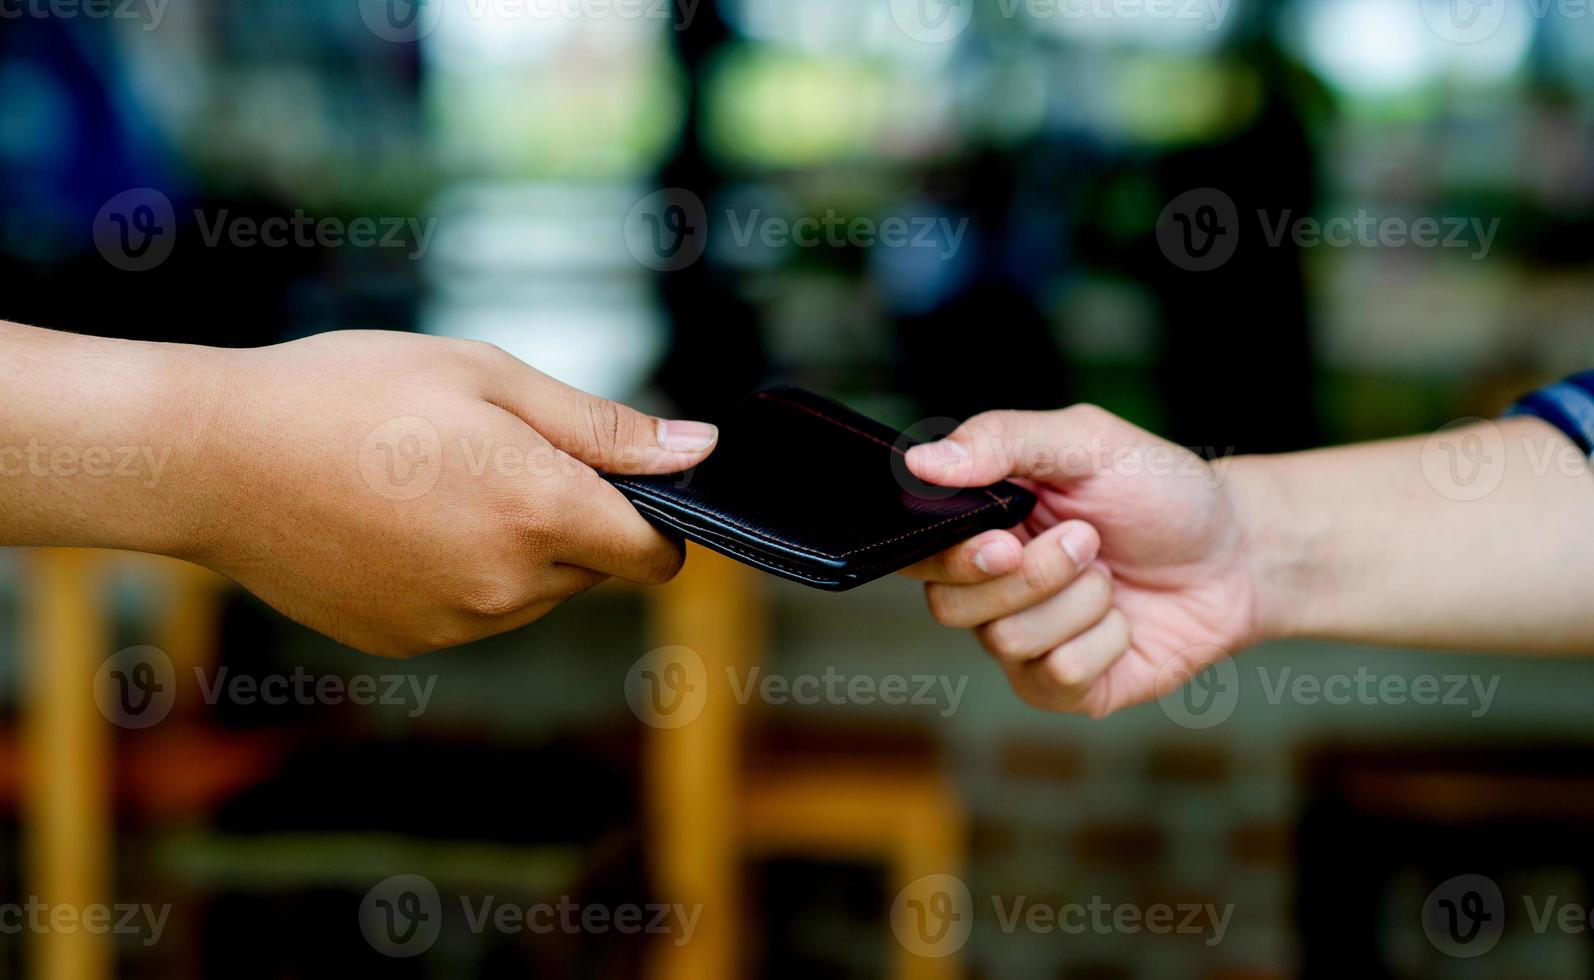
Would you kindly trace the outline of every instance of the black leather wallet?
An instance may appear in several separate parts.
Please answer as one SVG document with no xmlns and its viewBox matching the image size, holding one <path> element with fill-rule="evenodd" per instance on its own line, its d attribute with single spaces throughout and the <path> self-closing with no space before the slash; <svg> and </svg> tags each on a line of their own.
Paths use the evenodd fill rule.
<svg viewBox="0 0 1594 980">
<path fill-rule="evenodd" d="M 719 421 L 720 441 L 713 455 L 692 470 L 670 476 L 605 476 L 653 523 L 752 566 L 813 587 L 840 592 L 898 570 L 984 530 L 1014 526 L 1026 517 L 1036 501 L 1027 490 L 1007 482 L 976 489 L 952 489 L 925 485 L 909 474 L 902 457 L 914 440 L 804 388 L 785 386 L 754 393 Z"/>
</svg>

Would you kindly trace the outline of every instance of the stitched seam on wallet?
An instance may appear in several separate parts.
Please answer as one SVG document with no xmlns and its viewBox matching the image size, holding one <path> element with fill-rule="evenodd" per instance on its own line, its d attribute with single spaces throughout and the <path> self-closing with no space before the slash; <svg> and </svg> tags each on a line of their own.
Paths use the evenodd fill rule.
<svg viewBox="0 0 1594 980">
<path fill-rule="evenodd" d="M 883 547 L 927 532 L 950 523 L 971 518 L 996 506 L 1006 507 L 1014 499 L 999 497 L 992 493 L 993 500 L 974 509 L 910 531 L 892 538 L 881 540 L 859 548 L 833 554 L 818 552 L 735 520 L 729 516 L 679 500 L 672 502 L 704 517 L 729 524 L 752 536 L 780 546 L 818 558 L 833 559 L 845 558 Z"/>
<path fill-rule="evenodd" d="M 857 428 L 809 406 L 775 397 L 768 392 L 759 392 L 757 397 L 805 412 L 887 448 L 897 454 L 905 457 L 906 453 L 899 447 L 892 443 L 888 443 L 876 436 Z M 1008 501 L 1001 498 L 987 488 L 982 488 L 982 492 L 986 493 L 992 500 L 1005 506 Z"/>
<path fill-rule="evenodd" d="M 713 538 L 716 547 L 759 563 L 771 566 L 812 581 L 829 581 L 821 576 L 815 575 L 813 569 L 790 564 L 762 553 L 746 548 L 734 539 L 721 534 L 715 534 L 701 528 L 697 531 Z"/>
</svg>

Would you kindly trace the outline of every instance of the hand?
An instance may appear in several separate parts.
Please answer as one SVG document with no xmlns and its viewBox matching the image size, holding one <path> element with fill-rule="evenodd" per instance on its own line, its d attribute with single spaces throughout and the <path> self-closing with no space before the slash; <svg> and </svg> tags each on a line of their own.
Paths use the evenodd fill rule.
<svg viewBox="0 0 1594 980">
<path fill-rule="evenodd" d="M 708 456 L 718 433 L 707 424 L 659 420 L 565 386 L 490 345 L 407 334 L 351 331 L 327 334 L 260 350 L 202 351 L 222 377 L 195 465 L 183 468 L 185 507 L 195 512 L 175 552 L 230 576 L 284 614 L 367 653 L 405 656 L 520 627 L 609 575 L 644 584 L 669 580 L 683 562 L 680 544 L 657 531 L 595 471 L 662 473 L 684 470 Z"/>
<path fill-rule="evenodd" d="M 906 572 L 929 581 L 925 591 L 933 614 L 943 625 L 974 628 L 980 641 L 1002 665 L 1016 694 L 1034 707 L 1100 716 L 1159 696 L 1183 683 L 1207 664 L 1258 639 L 1255 590 L 1245 535 L 1224 473 L 1193 454 L 1093 406 L 1081 405 L 1049 413 L 993 412 L 974 417 L 941 442 L 914 447 L 906 456 L 910 471 L 930 484 L 980 487 L 1010 477 L 1036 492 L 1039 505 L 1020 529 L 984 533 Z"/>
</svg>

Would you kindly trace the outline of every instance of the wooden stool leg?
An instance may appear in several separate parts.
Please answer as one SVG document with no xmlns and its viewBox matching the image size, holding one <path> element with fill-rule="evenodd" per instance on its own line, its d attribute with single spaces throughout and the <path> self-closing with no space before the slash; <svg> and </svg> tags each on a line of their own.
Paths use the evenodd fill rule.
<svg viewBox="0 0 1594 980">
<path fill-rule="evenodd" d="M 938 781 L 918 797 L 913 819 L 904 822 L 899 831 L 891 894 L 895 895 L 911 883 L 927 875 L 964 874 L 966 825 L 964 812 L 954 787 L 947 782 Z M 892 974 L 894 980 L 960 980 L 965 974 L 961 951 L 942 957 L 925 957 L 917 955 L 901 943 L 894 943 Z"/>
<path fill-rule="evenodd" d="M 92 552 L 49 549 L 29 553 L 25 612 L 26 695 L 22 709 L 25 865 L 24 892 L 51 907 L 67 907 L 79 918 L 89 906 L 111 905 L 110 726 L 95 704 L 93 685 L 97 666 L 108 652 L 109 630 L 100 596 L 96 557 Z M 79 929 L 45 930 L 30 935 L 28 974 L 38 980 L 97 980 L 111 976 L 115 957 L 111 936 Z"/>
<path fill-rule="evenodd" d="M 738 944 L 740 841 L 736 802 L 740 718 L 726 678 L 725 667 L 744 663 L 763 646 L 764 608 L 755 573 L 721 556 L 693 546 L 683 572 L 654 598 L 651 629 L 654 646 L 687 646 L 702 660 L 707 696 L 697 717 L 680 727 L 649 729 L 644 756 L 648 817 L 648 842 L 652 877 L 664 901 L 701 908 L 692 941 L 677 946 L 666 938 L 654 944 L 649 966 L 650 980 L 730 980 L 740 975 Z"/>
</svg>

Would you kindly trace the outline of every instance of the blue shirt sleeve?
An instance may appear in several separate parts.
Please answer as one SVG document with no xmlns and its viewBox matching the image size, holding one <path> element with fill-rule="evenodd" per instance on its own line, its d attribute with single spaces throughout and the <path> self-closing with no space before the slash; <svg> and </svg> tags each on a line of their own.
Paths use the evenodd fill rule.
<svg viewBox="0 0 1594 980">
<path fill-rule="evenodd" d="M 1576 375 L 1527 395 L 1514 404 L 1505 414 L 1509 416 L 1531 415 L 1541 418 L 1558 428 L 1577 444 L 1585 455 L 1594 460 L 1594 370 Z"/>
</svg>

